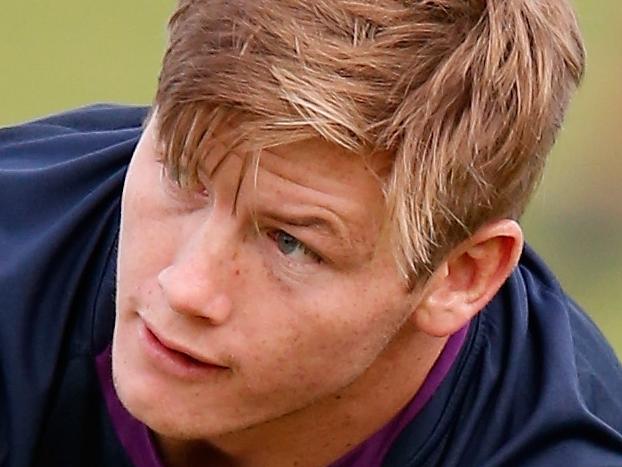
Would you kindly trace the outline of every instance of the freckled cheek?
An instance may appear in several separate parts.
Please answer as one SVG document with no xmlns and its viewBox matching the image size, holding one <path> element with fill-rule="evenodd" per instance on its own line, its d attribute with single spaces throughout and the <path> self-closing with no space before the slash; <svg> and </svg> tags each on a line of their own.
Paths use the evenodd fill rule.
<svg viewBox="0 0 622 467">
<path fill-rule="evenodd" d="M 328 308 L 318 311 L 316 307 L 307 307 L 299 301 L 283 306 L 283 313 L 291 313 L 290 319 L 283 320 L 276 318 L 263 320 L 271 326 L 254 326 L 256 334 L 249 336 L 253 351 L 245 367 L 248 371 L 247 385 L 256 392 L 268 391 L 272 387 L 286 397 L 288 392 L 319 394 L 342 386 L 348 383 L 365 369 L 372 357 L 366 341 L 369 337 L 369 327 L 354 320 L 335 319 L 339 310 Z M 263 338 L 256 339 L 260 335 L 265 331 Z"/>
<path fill-rule="evenodd" d="M 320 369 L 333 368 L 338 372 L 350 372 L 357 373 L 364 370 L 378 354 L 386 343 L 387 337 L 393 334 L 400 319 L 398 315 L 385 300 L 376 300 L 357 289 L 344 294 L 339 291 L 332 296 L 327 294 L 325 299 L 315 304 L 317 319 L 311 320 L 312 324 L 309 329 L 308 344 L 309 351 L 317 355 L 316 366 Z"/>
</svg>

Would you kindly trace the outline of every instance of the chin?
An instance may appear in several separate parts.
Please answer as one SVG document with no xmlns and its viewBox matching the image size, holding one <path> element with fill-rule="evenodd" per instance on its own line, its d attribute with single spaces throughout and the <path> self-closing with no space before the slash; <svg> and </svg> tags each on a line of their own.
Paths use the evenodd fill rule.
<svg viewBox="0 0 622 467">
<path fill-rule="evenodd" d="M 206 410 L 198 414 L 184 404 L 179 405 L 167 404 L 151 394 L 143 394 L 139 392 L 129 391 L 123 395 L 119 394 L 119 398 L 130 414 L 145 425 L 153 432 L 164 437 L 182 440 L 206 440 L 242 430 L 248 426 L 240 424 L 241 420 L 228 417 L 220 411 L 210 411 Z"/>
<path fill-rule="evenodd" d="M 188 395 L 176 393 L 169 385 L 163 386 L 162 381 L 142 374 L 134 368 L 128 365 L 126 359 L 116 362 L 113 353 L 113 380 L 115 389 L 120 402 L 133 417 L 143 423 L 152 431 L 160 435 L 176 439 L 192 440 L 205 439 L 236 431 L 244 427 L 240 424 L 239 414 L 224 413 L 220 404 L 209 408 L 199 409 L 188 402 Z"/>
</svg>

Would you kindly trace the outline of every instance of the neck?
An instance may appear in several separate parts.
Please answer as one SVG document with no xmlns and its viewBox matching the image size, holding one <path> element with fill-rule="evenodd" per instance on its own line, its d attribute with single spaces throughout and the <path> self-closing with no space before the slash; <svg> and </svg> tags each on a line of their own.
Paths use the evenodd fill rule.
<svg viewBox="0 0 622 467">
<path fill-rule="evenodd" d="M 303 409 L 274 420 L 234 433 L 229 433 L 204 442 L 175 440 L 155 435 L 166 466 L 173 467 L 186 465 L 227 467 L 231 466 L 250 467 L 268 466 L 275 467 L 296 465 L 300 467 L 328 465 L 368 438 L 390 421 L 416 394 L 445 345 L 447 338 L 436 338 L 417 332 L 406 326 L 368 369 L 354 382 L 339 392 L 321 399 Z"/>
</svg>

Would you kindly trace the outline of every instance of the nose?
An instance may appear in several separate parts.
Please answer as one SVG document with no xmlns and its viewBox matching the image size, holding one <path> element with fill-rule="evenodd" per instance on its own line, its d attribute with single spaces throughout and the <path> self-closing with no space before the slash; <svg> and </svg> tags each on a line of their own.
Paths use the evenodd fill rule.
<svg viewBox="0 0 622 467">
<path fill-rule="evenodd" d="M 205 319 L 212 325 L 220 325 L 226 322 L 232 311 L 232 302 L 224 286 L 227 274 L 224 265 L 224 261 L 219 260 L 217 254 L 199 254 L 191 249 L 180 256 L 176 257 L 172 264 L 161 271 L 158 276 L 158 283 L 170 308 L 175 312 Z"/>
</svg>

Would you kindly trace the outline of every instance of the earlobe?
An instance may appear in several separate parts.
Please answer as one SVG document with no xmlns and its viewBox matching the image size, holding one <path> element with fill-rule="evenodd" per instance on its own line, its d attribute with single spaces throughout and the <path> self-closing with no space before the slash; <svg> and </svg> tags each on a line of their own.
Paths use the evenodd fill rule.
<svg viewBox="0 0 622 467">
<path fill-rule="evenodd" d="M 523 242 L 522 232 L 516 221 L 502 220 L 483 227 L 472 236 L 454 248 L 437 268 L 422 291 L 413 313 L 414 324 L 424 333 L 437 337 L 448 336 L 458 331 L 483 309 L 501 287 L 518 262 L 522 250 Z"/>
</svg>

